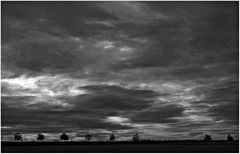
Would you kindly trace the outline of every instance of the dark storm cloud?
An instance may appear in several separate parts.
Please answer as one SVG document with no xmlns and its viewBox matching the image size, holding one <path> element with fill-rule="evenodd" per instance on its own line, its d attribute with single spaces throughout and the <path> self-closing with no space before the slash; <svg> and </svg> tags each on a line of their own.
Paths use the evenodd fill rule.
<svg viewBox="0 0 240 154">
<path fill-rule="evenodd" d="M 97 94 L 99 93 L 104 94 L 114 95 L 124 97 L 130 97 L 135 96 L 135 99 L 141 99 L 143 100 L 147 98 L 151 98 L 159 95 L 156 92 L 149 90 L 128 89 L 123 87 L 117 86 L 112 86 L 100 85 L 96 86 L 92 85 L 94 86 L 90 86 L 80 87 L 87 90 L 88 90 Z"/>
<path fill-rule="evenodd" d="M 223 103 L 219 105 L 218 105 L 215 107 L 210 108 L 210 110 L 208 112 L 211 114 L 208 114 L 216 118 L 216 120 L 223 120 L 228 123 L 232 123 L 237 125 L 238 124 L 239 116 L 238 110 L 239 106 L 238 101 L 235 101 L 231 102 Z"/>
<path fill-rule="evenodd" d="M 85 89 L 90 93 L 82 96 L 80 96 L 70 100 L 67 100 L 74 104 L 79 108 L 80 111 L 82 109 L 88 112 L 89 111 L 94 110 L 95 113 L 105 114 L 110 115 L 114 113 L 116 115 L 119 113 L 128 111 L 140 110 L 146 108 L 150 106 L 154 99 L 154 97 L 158 97 L 158 94 L 153 91 L 147 90 L 140 90 L 128 89 L 117 86 L 100 86 L 102 85 L 97 86 L 93 85 L 93 86 L 80 87 L 81 89 Z"/>
<path fill-rule="evenodd" d="M 27 42 L 16 47 L 19 52 L 19 54 L 14 56 L 16 56 L 16 61 L 13 63 L 19 67 L 26 68 L 30 70 L 40 71 L 44 68 L 68 68 L 72 66 L 75 59 L 74 55 L 69 52 L 57 43 L 53 44 L 54 43 L 42 43 L 42 44 L 34 42 Z M 68 46 L 68 50 L 74 50 L 72 48 Z M 67 47 L 67 46 L 68 45 L 64 46 Z"/>
<path fill-rule="evenodd" d="M 183 113 L 184 109 L 183 107 L 176 105 L 168 105 L 158 108 L 154 108 L 153 111 L 149 110 L 142 111 L 138 112 L 131 117 L 132 120 L 136 122 L 155 123 L 168 123 L 175 122 L 178 120 L 170 119 L 168 118 L 177 117 L 181 117 Z"/>
<path fill-rule="evenodd" d="M 228 81 L 223 81 L 213 86 L 213 87 L 206 88 L 201 92 L 204 92 L 205 96 L 205 99 L 201 101 L 196 102 L 196 105 L 200 104 L 204 104 L 217 105 L 217 104 L 224 103 L 230 101 L 234 102 L 238 102 L 238 95 L 239 91 L 238 86 L 238 82 L 236 78 L 235 79 L 227 80 Z M 197 89 L 196 91 L 198 91 Z"/>
<path fill-rule="evenodd" d="M 114 69 L 119 68 L 130 68 L 183 65 L 194 63 L 206 63 L 237 61 L 236 54 L 238 54 L 237 45 L 237 18 L 228 18 L 235 15 L 237 11 L 233 3 L 197 3 L 185 4 L 171 3 L 169 4 L 157 2 L 156 4 L 132 2 L 126 3 L 105 3 L 85 2 L 80 4 L 76 2 L 69 3 L 65 2 L 55 3 L 34 2 L 28 3 L 3 3 L 3 14 L 5 18 L 3 19 L 4 31 L 14 32 L 13 39 L 20 39 L 14 35 L 19 34 L 22 39 L 41 37 L 48 40 L 54 37 L 61 39 L 67 35 L 74 36 L 81 38 L 91 37 L 91 39 L 109 39 L 118 42 L 122 42 L 136 48 L 138 53 L 124 59 L 124 60 L 107 63 L 108 67 L 112 64 Z M 17 54 L 19 56 L 15 63 L 18 67 L 21 67 L 36 71 L 40 71 L 45 68 L 49 69 L 61 69 L 72 68 L 74 64 L 81 67 L 75 67 L 74 70 L 80 70 L 97 60 L 97 59 L 84 55 L 78 47 L 80 43 L 74 43 L 63 40 L 57 43 L 53 41 L 44 43 L 40 43 L 41 39 L 33 42 L 27 40 L 19 44 L 15 45 L 18 50 L 16 54 L 10 55 L 8 59 L 4 58 L 7 61 Z M 101 29 L 104 24 L 92 24 L 91 22 L 102 22 L 114 23 L 114 28 Z M 135 18 L 127 17 L 134 13 L 142 15 L 142 19 L 151 18 L 151 21 L 139 22 L 138 15 Z M 144 48 L 140 47 L 136 40 L 142 40 L 146 40 Z M 7 38 L 12 35 L 3 34 L 3 38 Z M 88 49 L 84 48 L 90 55 L 92 51 Z M 124 8 L 126 9 L 125 14 L 120 10 Z M 128 42 L 135 39 L 135 43 L 130 43 Z M 45 33 L 50 36 L 40 36 Z M 105 57 L 106 55 L 97 54 L 100 56 Z M 92 50 L 100 50 L 93 47 Z M 25 49 L 29 52 L 25 55 Z M 90 59 L 90 61 L 83 61 L 86 59 Z M 44 54 L 37 54 L 44 51 Z M 93 46 L 92 43 L 87 46 Z M 34 57 L 40 57 L 36 60 Z M 54 31 L 53 33 L 48 30 Z"/>
<path fill-rule="evenodd" d="M 3 19 L 4 23 L 10 20 L 14 20 L 17 22 L 25 22 L 32 25 L 32 28 L 36 28 L 41 31 L 47 31 L 47 33 L 50 29 L 53 33 L 57 29 L 61 29 L 63 33 L 69 33 L 73 35 L 88 36 L 92 34 L 98 33 L 99 29 L 94 29 L 98 27 L 92 27 L 84 22 L 87 20 L 108 20 L 106 19 L 112 20 L 117 20 L 117 18 L 106 12 L 95 5 L 95 2 L 86 2 L 82 3 L 74 2 L 69 3 L 67 2 L 61 2 L 57 3 L 51 2 L 16 2 L 6 3 L 8 2 L 2 4 L 4 18 Z M 54 25 L 54 28 L 49 27 Z"/>
<path fill-rule="evenodd" d="M 228 123 L 228 122 L 237 124 L 239 115 L 238 117 L 239 100 L 238 96 L 239 92 L 238 85 L 238 81 L 233 81 L 223 84 L 212 91 L 209 98 L 210 102 L 212 99 L 212 104 L 213 102 L 216 106 L 211 107 L 208 112 L 209 112 L 210 115 L 214 117 L 218 120 L 222 120 Z"/>
<path fill-rule="evenodd" d="M 2 104 L 3 105 L 5 105 L 2 107 L 6 107 L 4 106 L 6 105 L 11 108 L 15 109 L 16 108 L 21 107 L 25 105 L 31 100 L 33 100 L 31 99 L 35 97 L 29 96 L 9 96 L 11 97 L 5 96 L 1 96 Z"/>
<path fill-rule="evenodd" d="M 26 97 L 2 97 L 2 107 L 4 110 L 2 113 L 3 123 L 9 127 L 13 127 L 15 131 L 20 131 L 23 127 L 25 132 L 33 132 L 35 133 L 41 130 L 47 132 L 57 131 L 60 132 L 64 130 L 69 130 L 66 128 L 87 129 L 108 129 L 112 130 L 123 129 L 128 129 L 132 126 L 124 126 L 117 124 L 105 122 L 104 119 L 110 116 L 119 115 L 125 112 L 134 111 L 145 108 L 150 106 L 150 100 L 147 100 L 158 95 L 154 92 L 149 90 L 136 90 L 126 89 L 116 86 L 102 86 L 92 86 L 80 87 L 91 92 L 88 94 L 75 97 L 66 97 L 61 99 L 68 103 L 73 105 L 73 108 L 65 109 L 60 106 L 56 105 L 51 105 L 44 102 L 36 103 L 28 103 L 30 98 Z M 58 127 L 58 130 L 55 128 Z"/>
<path fill-rule="evenodd" d="M 193 4 L 179 4 L 173 3 L 171 4 L 167 4 L 153 5 L 152 7 L 160 12 L 168 15 L 170 19 L 168 19 L 157 21 L 153 24 L 144 26 L 132 26 L 135 27 L 141 27 L 136 31 L 140 34 L 134 34 L 135 37 L 146 38 L 152 40 L 148 43 L 148 47 L 135 57 L 126 61 L 121 68 L 132 67 L 146 67 L 157 66 L 182 65 L 191 63 L 212 64 L 210 63 L 221 62 L 238 61 L 237 57 L 234 56 L 238 54 L 238 37 L 236 31 L 238 31 L 238 19 L 231 16 L 235 17 L 237 13 L 237 7 L 234 7 L 234 3 L 231 4 L 227 3 L 213 3 L 209 5 L 205 3 Z M 132 29 L 129 29 L 129 34 Z M 230 30 L 229 27 L 233 27 Z M 127 66 L 126 63 L 130 63 Z"/>
<path fill-rule="evenodd" d="M 14 65 L 20 68 L 24 68 L 33 71 L 41 71 L 44 69 L 64 69 L 73 67 L 77 64 L 77 69 L 81 69 L 82 66 L 93 63 L 97 59 L 83 52 L 80 48 L 85 45 L 85 41 L 81 41 L 81 38 L 92 36 L 102 32 L 102 26 L 91 26 L 86 22 L 93 20 L 118 20 L 114 16 L 97 7 L 94 3 L 88 3 L 86 2 L 82 4 L 76 3 L 69 3 L 61 2 L 57 4 L 53 3 L 36 2 L 24 3 L 13 2 L 11 3 L 4 3 L 2 6 L 3 10 L 2 13 L 4 17 L 2 20 L 3 24 L 3 52 L 2 56 L 4 57 L 2 61 L 4 65 Z M 97 48 L 89 47 L 83 50 L 98 50 Z M 79 38 L 74 38 L 74 36 L 78 36 Z M 98 56 L 97 52 L 94 56 Z"/>
<path fill-rule="evenodd" d="M 222 127 L 222 128 L 226 128 L 230 124 L 237 125 L 238 121 L 238 116 L 239 100 L 238 95 L 239 91 L 238 86 L 238 79 L 231 79 L 233 80 L 223 81 L 218 84 L 214 85 L 212 88 L 208 88 L 200 92 L 205 94 L 205 98 L 204 99 L 200 101 L 192 102 L 193 106 L 201 110 L 202 110 L 203 114 L 208 116 L 214 119 L 214 121 L 218 121 L 223 123 L 227 125 Z"/>
<path fill-rule="evenodd" d="M 37 110 L 33 110 L 22 107 L 16 107 L 10 106 L 3 102 L 1 107 L 5 109 L 2 113 L 2 123 L 7 126 L 12 128 L 14 131 L 18 131 L 26 133 L 50 132 L 61 132 L 66 131 L 70 132 L 74 130 L 74 129 L 78 130 L 100 129 L 98 128 L 109 129 L 115 129 L 113 130 L 122 129 L 126 129 L 131 128 L 127 126 L 123 126 L 116 124 L 107 123 L 102 121 L 103 115 L 89 111 L 88 113 L 85 113 L 80 110 L 72 110 L 52 111 L 58 109 L 55 107 L 48 107 L 50 106 L 41 107 Z M 34 105 L 39 106 L 40 105 Z"/>
<path fill-rule="evenodd" d="M 187 79 L 206 78 L 222 77 L 231 76 L 235 74 L 238 70 L 237 62 L 230 62 L 228 63 L 215 63 L 207 65 L 208 64 L 194 64 L 186 66 L 180 67 L 176 67 L 174 70 L 168 71 L 168 75 L 172 76 L 176 76 L 183 79 Z"/>
</svg>

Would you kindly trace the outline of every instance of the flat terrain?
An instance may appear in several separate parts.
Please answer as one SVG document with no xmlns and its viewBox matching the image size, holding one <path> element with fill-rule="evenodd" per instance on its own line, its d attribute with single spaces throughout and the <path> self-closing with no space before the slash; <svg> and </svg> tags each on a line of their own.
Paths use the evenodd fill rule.
<svg viewBox="0 0 240 154">
<path fill-rule="evenodd" d="M 152 153 L 156 152 L 159 153 L 163 152 L 166 153 L 208 153 L 238 153 L 239 149 L 239 142 L 237 141 L 232 142 L 220 141 L 205 142 L 203 141 L 146 141 L 146 142 L 143 141 L 139 142 L 88 142 L 90 143 L 84 142 L 2 142 L 2 146 L 1 151 L 7 153 L 46 153 L 44 152 L 52 153 L 50 152 L 59 153 L 74 153 L 78 152 L 87 153 L 89 152 L 94 153 L 109 153 L 107 152 L 116 153 L 132 153 L 130 152 L 145 153 L 145 152 Z"/>
</svg>

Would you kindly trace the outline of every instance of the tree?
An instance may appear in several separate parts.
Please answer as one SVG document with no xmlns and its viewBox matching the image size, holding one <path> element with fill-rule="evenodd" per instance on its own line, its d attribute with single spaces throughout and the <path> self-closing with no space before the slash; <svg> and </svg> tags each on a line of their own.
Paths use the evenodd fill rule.
<svg viewBox="0 0 240 154">
<path fill-rule="evenodd" d="M 109 140 L 112 141 L 116 140 L 115 139 L 115 137 L 113 133 L 111 134 L 110 135 Z"/>
<path fill-rule="evenodd" d="M 91 135 L 87 133 L 85 136 L 85 141 L 89 141 L 92 140 L 92 136 Z"/>
<path fill-rule="evenodd" d="M 22 135 L 20 133 L 16 133 L 15 135 L 14 133 L 14 140 L 21 140 L 22 142 Z"/>
<path fill-rule="evenodd" d="M 206 134 L 204 138 L 204 141 L 212 141 L 212 140 L 211 136 Z"/>
<path fill-rule="evenodd" d="M 44 140 L 45 138 L 43 134 L 39 133 L 37 139 L 38 140 Z"/>
<path fill-rule="evenodd" d="M 133 136 L 132 141 L 136 141 L 134 142 L 139 141 L 140 138 L 139 137 L 138 133 L 137 133 Z"/>
<path fill-rule="evenodd" d="M 227 137 L 227 141 L 233 141 L 235 139 L 229 134 Z"/>
<path fill-rule="evenodd" d="M 69 140 L 69 138 L 67 134 L 65 133 L 63 133 L 60 137 L 61 140 Z"/>
</svg>

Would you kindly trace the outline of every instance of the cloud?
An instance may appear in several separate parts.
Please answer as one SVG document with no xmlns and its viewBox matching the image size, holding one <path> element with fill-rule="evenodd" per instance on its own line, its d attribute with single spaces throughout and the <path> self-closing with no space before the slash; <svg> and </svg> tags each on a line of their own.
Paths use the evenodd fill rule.
<svg viewBox="0 0 240 154">
<path fill-rule="evenodd" d="M 138 90 L 126 89 L 116 86 L 99 85 L 99 86 L 90 85 L 88 86 L 82 86 L 78 88 L 85 89 L 87 94 L 66 96 L 63 92 L 61 96 L 45 96 L 47 99 L 37 100 L 41 97 L 35 96 L 25 96 L 27 95 L 13 97 L 10 93 L 8 97 L 2 97 L 2 107 L 4 110 L 2 113 L 3 123 L 10 127 L 12 127 L 14 131 L 35 132 L 54 132 L 54 130 L 58 132 L 65 131 L 74 131 L 75 129 L 86 130 L 98 129 L 98 128 L 110 130 L 125 129 L 133 128 L 131 125 L 127 126 L 116 123 L 110 123 L 102 119 L 112 115 L 109 120 L 114 119 L 114 115 L 120 114 L 123 112 L 137 110 L 145 107 L 149 105 L 150 100 L 144 101 L 144 98 L 148 99 L 157 94 L 148 90 Z M 62 86 L 62 82 L 60 81 L 54 83 L 54 78 L 42 78 L 40 79 L 46 82 L 50 81 L 53 82 L 54 86 L 50 85 L 41 87 L 43 84 L 38 80 L 34 82 L 38 87 L 39 90 L 46 87 L 54 91 L 53 87 Z M 66 89 L 57 88 L 58 92 Z M 133 98 L 133 96 L 138 96 L 137 98 Z M 71 83 L 66 85 L 71 86 Z M 38 92 L 39 96 L 42 93 Z"/>
<path fill-rule="evenodd" d="M 209 115 L 213 116 L 217 120 L 221 120 L 227 123 L 232 123 L 236 125 L 238 124 L 239 117 L 238 114 L 239 116 L 238 110 L 239 104 L 238 106 L 238 101 L 236 101 L 232 102 L 222 103 L 216 106 L 211 107 L 209 110 Z"/>
<path fill-rule="evenodd" d="M 81 88 L 86 90 L 89 93 L 83 96 L 80 96 L 70 100 L 72 104 L 73 103 L 80 107 L 80 109 L 89 110 L 94 110 L 97 112 L 101 112 L 104 114 L 119 113 L 129 111 L 139 110 L 144 108 L 150 106 L 152 98 L 153 97 L 158 95 L 158 94 L 152 91 L 148 90 L 143 90 L 127 89 L 122 87 L 116 86 L 98 85 L 100 86 L 91 85 L 93 86 L 89 86 L 81 87 Z"/>
<path fill-rule="evenodd" d="M 239 92 L 238 87 L 238 81 L 226 81 L 222 83 L 216 86 L 217 87 L 213 89 L 206 100 L 207 101 L 209 100 L 212 105 L 213 103 L 213 106 L 209 108 L 208 113 L 210 115 L 217 120 L 221 120 L 227 123 L 232 123 L 237 124 L 238 122 L 238 109 L 239 103 L 238 105 L 239 100 L 238 96 Z"/>
<path fill-rule="evenodd" d="M 103 41 L 101 42 L 100 42 L 96 45 L 99 47 L 103 47 L 101 48 L 108 49 L 115 48 L 114 43 L 110 41 Z"/>
<path fill-rule="evenodd" d="M 133 115 L 131 118 L 134 122 L 151 123 L 168 123 L 175 122 L 175 120 L 169 118 L 176 117 L 181 117 L 183 113 L 184 109 L 183 107 L 176 105 L 167 105 L 162 107 L 156 108 L 155 108 L 152 110 L 147 110 L 141 111 Z"/>
<path fill-rule="evenodd" d="M 160 19 L 164 19 L 168 18 L 167 15 L 159 13 L 159 12 L 152 11 L 152 10 L 148 8 L 149 7 L 145 5 L 140 2 L 113 2 L 109 3 L 102 3 L 101 2 L 100 7 L 104 9 L 108 12 L 115 15 L 120 21 L 121 22 L 131 22 L 139 24 L 144 24 Z M 124 11 L 121 10 L 126 10 Z"/>
<path fill-rule="evenodd" d="M 128 118 L 124 118 L 115 116 L 111 116 L 113 117 L 108 117 L 104 120 L 107 122 L 114 123 L 118 123 L 122 125 L 124 125 L 124 123 L 129 122 L 129 119 Z"/>
</svg>

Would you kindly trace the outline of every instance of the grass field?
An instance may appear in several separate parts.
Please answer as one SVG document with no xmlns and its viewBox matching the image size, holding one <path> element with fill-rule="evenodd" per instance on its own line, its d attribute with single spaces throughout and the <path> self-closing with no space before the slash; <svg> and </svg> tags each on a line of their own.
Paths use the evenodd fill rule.
<svg viewBox="0 0 240 154">
<path fill-rule="evenodd" d="M 238 153 L 239 149 L 239 145 L 238 141 L 231 142 L 221 141 L 203 142 L 205 141 L 154 141 L 156 142 L 150 141 L 145 142 L 112 142 L 114 143 L 108 142 L 88 142 L 90 143 L 82 142 L 2 142 L 2 146 L 1 151 L 7 153 L 27 153 L 29 152 L 34 153 L 36 152 L 41 153 L 50 152 L 61 153 L 66 152 L 70 153 L 79 152 L 86 152 L 84 153 L 93 152 L 91 153 L 112 152 L 122 153 L 129 152 L 127 153 L 136 152 L 140 153 L 149 152 L 157 152 L 186 153 L 190 152 L 203 153 L 205 152 L 210 153 L 214 152 L 215 153 Z"/>
</svg>

